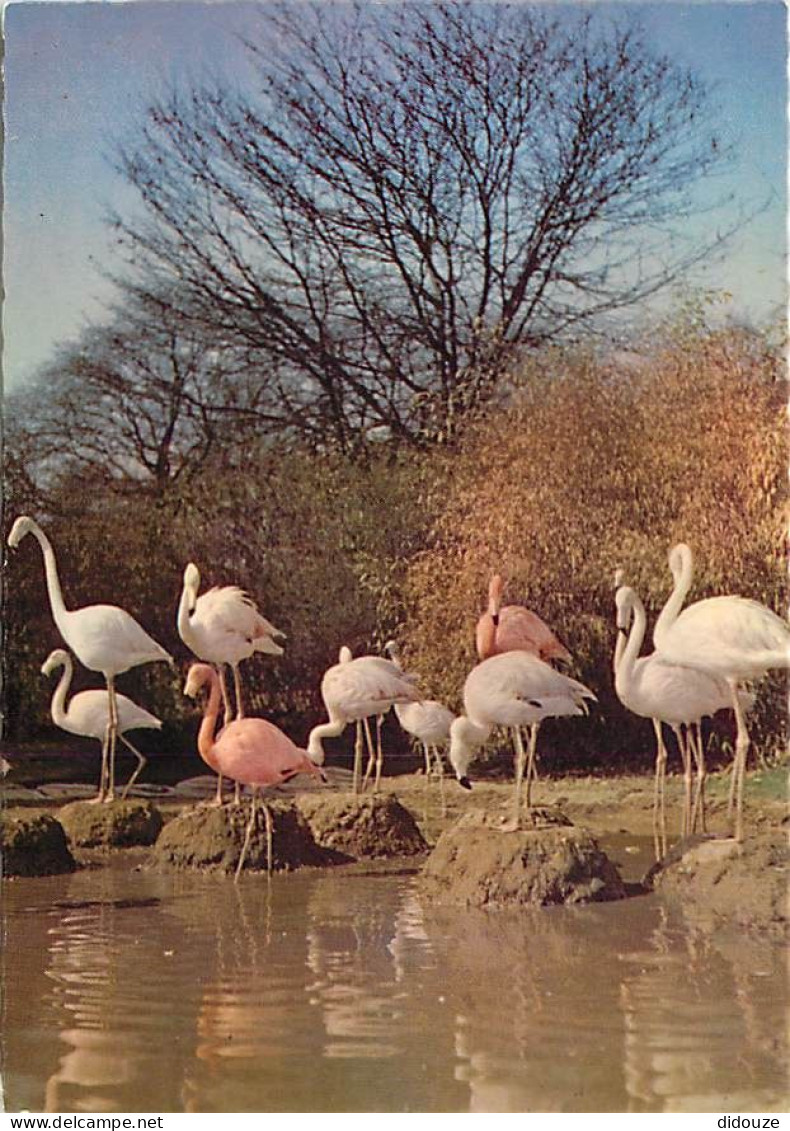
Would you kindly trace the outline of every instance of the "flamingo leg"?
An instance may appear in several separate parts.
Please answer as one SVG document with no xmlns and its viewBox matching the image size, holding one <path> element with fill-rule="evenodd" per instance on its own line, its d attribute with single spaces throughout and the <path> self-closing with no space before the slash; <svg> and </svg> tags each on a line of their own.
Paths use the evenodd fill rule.
<svg viewBox="0 0 790 1131">
<path fill-rule="evenodd" d="M 250 818 L 247 824 L 242 848 L 234 876 L 234 882 L 237 882 L 245 860 L 255 822 L 255 814 L 257 794 L 257 789 L 253 787 L 251 802 Z"/>
<path fill-rule="evenodd" d="M 739 699 L 737 681 L 729 680 L 737 726 L 736 748 L 733 764 L 734 785 L 731 790 L 730 803 L 728 810 L 728 819 L 732 819 L 733 800 L 735 805 L 734 828 L 735 839 L 739 844 L 744 840 L 743 819 L 743 798 L 747 755 L 749 743 L 749 736 L 744 712 Z"/>
<path fill-rule="evenodd" d="M 516 749 L 515 768 L 514 813 L 512 821 L 507 824 L 504 831 L 516 831 L 520 828 L 521 816 L 521 797 L 526 757 L 526 753 L 519 727 L 513 727 L 514 743 Z"/>
<path fill-rule="evenodd" d="M 691 819 L 691 833 L 695 832 L 698 819 L 703 833 L 707 831 L 706 826 L 704 788 L 706 779 L 705 754 L 701 724 L 697 723 L 691 728 L 692 742 L 692 749 L 697 771 L 697 781 L 694 802 Z"/>
<path fill-rule="evenodd" d="M 129 790 L 147 763 L 146 758 L 121 732 L 118 737 L 131 752 L 135 755 L 138 760 L 138 765 L 123 790 L 121 796 L 121 801 L 125 800 Z"/>
<path fill-rule="evenodd" d="M 434 746 L 433 751 L 435 763 L 437 770 L 439 781 L 441 812 L 442 817 L 446 817 L 446 804 L 444 784 L 444 765 L 438 748 Z"/>
<path fill-rule="evenodd" d="M 106 792 L 107 765 L 110 733 L 109 719 L 102 744 L 102 756 L 99 785 L 96 797 L 91 799 L 91 803 L 99 803 L 103 802 Z"/>
<path fill-rule="evenodd" d="M 661 859 L 666 852 L 666 829 L 664 795 L 664 783 L 667 755 L 663 740 L 662 728 L 659 720 L 652 719 L 657 742 L 655 770 L 653 821 L 654 849 L 657 861 Z"/>
<path fill-rule="evenodd" d="M 357 719 L 356 726 L 356 732 L 354 752 L 354 759 L 352 789 L 354 794 L 358 794 L 360 789 L 360 780 L 362 756 L 363 742 L 362 721 Z"/>
<path fill-rule="evenodd" d="M 430 751 L 427 742 L 422 743 L 425 760 L 425 780 L 424 803 L 424 813 L 427 818 L 430 789 L 431 764 Z"/>
<path fill-rule="evenodd" d="M 117 702 L 114 681 L 114 677 L 108 676 L 107 681 L 109 716 L 109 742 L 108 763 L 109 769 L 107 790 L 104 800 L 109 803 L 114 800 L 115 766 L 116 745 L 118 730 L 118 717 Z"/>
<path fill-rule="evenodd" d="M 366 789 L 369 780 L 373 772 L 376 762 L 376 756 L 374 751 L 372 737 L 368 718 L 366 717 L 362 720 L 364 728 L 368 753 L 368 762 L 362 784 L 362 792 Z"/>
<path fill-rule="evenodd" d="M 373 792 L 377 792 L 379 788 L 382 773 L 383 765 L 382 729 L 383 721 L 383 715 L 378 715 L 376 718 L 377 740 L 376 745 L 376 771 Z"/>
<path fill-rule="evenodd" d="M 244 718 L 244 711 L 241 684 L 240 675 L 238 665 L 231 665 L 233 670 L 236 705 L 236 718 Z"/>
<path fill-rule="evenodd" d="M 690 734 L 688 729 L 678 725 L 674 730 L 678 744 L 682 761 L 684 781 L 684 797 L 681 827 L 681 837 L 687 836 L 691 833 L 692 815 L 692 763 L 690 744 Z"/>
<path fill-rule="evenodd" d="M 539 726 L 539 722 L 535 722 L 530 729 L 530 735 L 528 749 L 528 754 L 526 780 L 526 803 L 527 809 L 531 809 L 531 790 L 532 780 L 537 781 L 537 775 L 535 761 L 536 745 Z"/>
</svg>

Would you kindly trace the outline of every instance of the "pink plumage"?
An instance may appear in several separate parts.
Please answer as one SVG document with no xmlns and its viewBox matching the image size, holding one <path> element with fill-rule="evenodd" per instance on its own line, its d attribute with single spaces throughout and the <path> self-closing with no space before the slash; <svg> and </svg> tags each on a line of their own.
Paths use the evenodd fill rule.
<svg viewBox="0 0 790 1131">
<path fill-rule="evenodd" d="M 478 656 L 482 660 L 491 656 L 512 651 L 525 651 L 547 662 L 552 660 L 571 661 L 572 656 L 551 630 L 538 615 L 525 607 L 517 605 L 500 606 L 504 584 L 500 575 L 493 575 L 489 587 L 489 605 L 487 611 L 479 618 L 476 633 L 476 644 Z"/>
</svg>

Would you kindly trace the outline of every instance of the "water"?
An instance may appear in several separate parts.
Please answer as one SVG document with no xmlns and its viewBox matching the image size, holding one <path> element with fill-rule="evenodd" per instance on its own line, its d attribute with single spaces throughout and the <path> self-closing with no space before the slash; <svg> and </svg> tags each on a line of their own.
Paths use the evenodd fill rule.
<svg viewBox="0 0 790 1131">
<path fill-rule="evenodd" d="M 78 1112 L 153 1111 L 740 1111 L 783 1110 L 787 1100 L 787 997 L 783 952 L 773 945 L 737 934 L 698 932 L 653 896 L 585 908 L 497 913 L 439 910 L 420 902 L 412 872 L 341 870 L 245 878 L 237 887 L 225 878 L 155 874 L 118 863 L 72 875 L 5 884 L 3 1075 L 7 1110 Z"/>
</svg>

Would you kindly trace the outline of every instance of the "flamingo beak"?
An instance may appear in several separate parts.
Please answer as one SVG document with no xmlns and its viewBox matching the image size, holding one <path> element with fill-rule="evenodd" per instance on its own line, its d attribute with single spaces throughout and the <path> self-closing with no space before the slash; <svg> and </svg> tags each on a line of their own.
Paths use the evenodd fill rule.
<svg viewBox="0 0 790 1131">
<path fill-rule="evenodd" d="M 466 775 L 465 775 L 457 779 L 459 784 L 466 790 L 472 790 L 472 785 L 470 781 Z"/>
</svg>

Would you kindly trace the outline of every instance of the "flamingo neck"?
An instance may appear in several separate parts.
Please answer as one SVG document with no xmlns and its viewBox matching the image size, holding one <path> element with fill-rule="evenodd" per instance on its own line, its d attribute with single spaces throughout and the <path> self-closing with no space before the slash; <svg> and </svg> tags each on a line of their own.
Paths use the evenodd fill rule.
<svg viewBox="0 0 790 1131">
<path fill-rule="evenodd" d="M 653 635 L 653 641 L 656 648 L 660 650 L 662 641 L 676 620 L 681 610 L 691 586 L 693 574 L 693 560 L 690 550 L 687 546 L 675 548 L 680 560 L 680 567 L 677 572 L 673 572 L 675 583 L 673 591 L 664 606 L 655 624 Z"/>
<path fill-rule="evenodd" d="M 449 760 L 459 779 L 466 776 L 469 765 L 474 755 L 475 750 L 484 743 L 490 734 L 493 726 L 478 724 L 467 716 L 460 716 L 453 721 L 450 730 L 450 741 Z"/>
<path fill-rule="evenodd" d="M 61 634 L 65 637 L 64 626 L 68 612 L 64 603 L 54 550 L 46 534 L 36 525 L 32 525 L 30 529 L 38 541 L 43 554 L 47 589 L 53 618 Z"/>
<path fill-rule="evenodd" d="M 189 585 L 185 582 L 183 586 L 177 614 L 177 629 L 180 637 L 187 646 L 192 647 L 193 634 L 190 616 L 190 602 L 192 596 Z"/>
<path fill-rule="evenodd" d="M 338 737 L 346 727 L 346 719 L 338 718 L 314 727 L 310 732 L 307 747 L 307 754 L 311 761 L 318 765 L 323 764 L 325 756 L 322 739 L 326 737 Z"/>
<path fill-rule="evenodd" d="M 73 666 L 70 658 L 64 661 L 62 673 L 53 694 L 51 702 L 51 717 L 55 725 L 64 729 L 68 729 L 68 723 L 66 705 L 66 699 L 73 675 Z"/>
<path fill-rule="evenodd" d="M 481 616 L 478 622 L 476 633 L 476 647 L 478 656 L 481 660 L 486 659 L 493 655 L 495 650 L 496 636 L 496 625 L 492 614 L 490 610 Z"/>
<path fill-rule="evenodd" d="M 633 620 L 627 641 L 624 646 L 620 644 L 619 657 L 617 647 L 615 653 L 615 679 L 616 687 L 620 688 L 627 683 L 630 679 L 643 642 L 646 628 L 646 616 L 644 606 L 638 595 L 632 590 L 627 590 L 627 606 L 633 614 Z M 622 637 L 622 632 L 617 634 Z"/>
<path fill-rule="evenodd" d="M 216 727 L 220 706 L 220 693 L 219 680 L 213 670 L 210 677 L 210 690 L 197 738 L 198 751 L 203 759 L 211 768 L 217 770 L 213 753 L 216 735 Z"/>
</svg>

